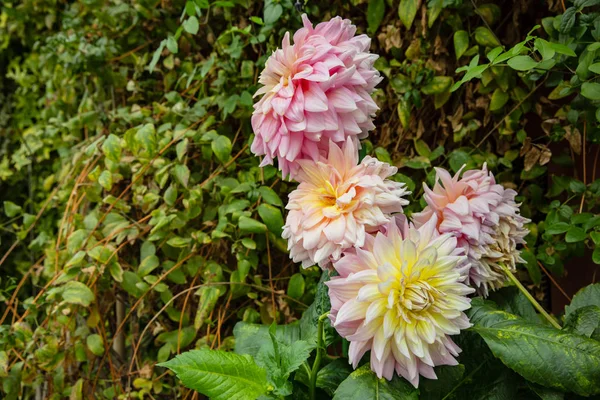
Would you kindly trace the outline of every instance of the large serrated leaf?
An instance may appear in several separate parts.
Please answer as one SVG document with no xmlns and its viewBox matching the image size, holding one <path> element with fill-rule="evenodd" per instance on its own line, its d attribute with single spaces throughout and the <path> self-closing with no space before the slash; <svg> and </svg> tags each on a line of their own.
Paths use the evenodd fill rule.
<svg viewBox="0 0 600 400">
<path fill-rule="evenodd" d="M 203 350 L 193 350 L 179 355 L 173 359 L 157 365 L 168 368 L 174 372 L 184 385 L 209 397 L 213 400 L 253 400 L 266 393 L 267 389 L 266 371 L 258 366 L 249 355 L 240 355 L 217 350 L 201 349 Z"/>
<path fill-rule="evenodd" d="M 236 324 L 233 331 L 235 339 L 235 352 L 239 354 L 248 354 L 256 358 L 256 356 L 264 344 L 271 341 L 269 333 L 269 326 L 249 323 L 241 321 Z M 298 322 L 294 322 L 286 325 L 277 325 L 275 333 L 276 338 L 281 342 L 287 344 L 291 344 L 300 339 L 300 327 Z"/>
<path fill-rule="evenodd" d="M 475 327 L 471 328 L 483 338 L 493 353 L 506 365 L 527 379 L 544 386 L 572 392 L 585 396 L 600 393 L 600 343 L 582 336 L 557 330 L 543 325 L 529 322 L 521 318 L 497 309 L 492 302 L 475 299 L 468 314 Z"/>
<path fill-rule="evenodd" d="M 333 400 L 361 399 L 384 400 L 395 400 L 400 399 L 407 400 L 419 398 L 419 391 L 402 378 L 395 375 L 391 382 L 385 379 L 379 379 L 371 369 L 369 365 L 365 364 L 354 372 L 339 385 L 334 395 Z"/>
<path fill-rule="evenodd" d="M 597 284 L 590 285 L 578 291 L 574 296 L 570 305 L 565 306 L 565 317 L 567 317 L 573 312 L 579 308 L 591 305 L 595 305 L 600 307 L 600 283 L 595 283 Z"/>
</svg>

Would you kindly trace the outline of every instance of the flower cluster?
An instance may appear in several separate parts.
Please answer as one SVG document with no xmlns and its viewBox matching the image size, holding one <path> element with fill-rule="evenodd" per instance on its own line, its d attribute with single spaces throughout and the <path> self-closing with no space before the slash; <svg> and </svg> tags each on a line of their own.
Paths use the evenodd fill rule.
<svg viewBox="0 0 600 400">
<path fill-rule="evenodd" d="M 350 21 L 337 17 L 313 27 L 307 16 L 302 15 L 304 26 L 293 35 L 294 45 L 290 44 L 289 32 L 284 36 L 282 48 L 275 51 L 266 62 L 266 66 L 259 79 L 262 86 L 254 96 L 264 95 L 254 106 L 252 126 L 256 136 L 250 150 L 257 156 L 264 156 L 261 166 L 271 164 L 276 157 L 283 176 L 295 177 L 299 168 L 298 160 L 306 159 L 316 161 L 322 156 L 327 156 L 330 141 L 341 144 L 349 137 L 358 145 L 358 138 L 363 138 L 375 127 L 371 119 L 378 108 L 370 95 L 382 79 L 373 65 L 378 56 L 368 52 L 371 40 L 365 35 L 355 36 L 356 28 Z"/>
<path fill-rule="evenodd" d="M 438 229 L 442 233 L 452 233 L 458 240 L 458 245 L 464 249 L 471 265 L 468 275 L 468 279 L 482 295 L 487 296 L 490 289 L 494 290 L 502 287 L 506 279 L 499 264 L 502 264 L 515 272 L 516 264 L 525 262 L 521 257 L 516 245 L 524 243 L 524 238 L 529 232 L 523 226 L 530 221 L 519 214 L 519 205 L 515 201 L 516 192 L 497 183 L 485 164 L 481 170 L 466 171 L 459 180 L 461 170 L 452 178 L 447 171 L 437 168 L 436 181 L 433 191 L 424 183 L 424 197 L 428 205 L 422 212 L 413 216 L 414 223 L 418 226 L 424 225 L 435 215 L 439 221 Z"/>
<path fill-rule="evenodd" d="M 366 236 L 391 220 L 392 214 L 402 212 L 402 206 L 409 203 L 401 197 L 407 193 L 403 184 L 386 179 L 395 174 L 398 169 L 367 155 L 359 164 L 357 149 L 349 138 L 341 149 L 334 143 L 330 141 L 328 158 L 315 162 L 304 160 L 297 161 L 300 167 L 297 178 L 300 182 L 298 188 L 291 193 L 286 207 L 289 211 L 282 237 L 288 240 L 288 249 L 294 262 L 301 262 L 305 268 L 317 264 L 324 268 L 332 262 L 339 259 L 343 251 L 350 248 L 363 246 Z"/>
<path fill-rule="evenodd" d="M 455 364 L 460 350 L 450 337 L 471 326 L 464 311 L 470 308 L 470 294 L 477 290 L 483 295 L 502 286 L 506 280 L 502 267 L 514 269 L 517 262 L 523 262 L 516 247 L 524 242 L 526 219 L 520 215 L 514 192 L 499 185 L 485 167 L 453 176 L 439 168 L 433 190 L 424 184 L 426 208 L 410 221 L 402 214 L 408 193 L 404 184 L 392 180 L 398 169 L 369 156 L 359 160 L 359 142 L 374 126 L 372 120 L 377 107 L 370 95 L 381 78 L 372 65 L 377 56 L 368 53 L 370 39 L 364 35 L 355 36 L 356 26 L 338 17 L 314 27 L 303 14 L 304 27 L 294 34 L 294 45 L 285 34 L 282 48 L 272 53 L 260 78 L 261 87 L 256 95 L 264 95 L 255 105 L 252 120 L 255 137 L 251 150 L 263 159 L 261 166 L 277 160 L 281 173 L 298 181 L 299 185 L 289 196 L 288 213 L 282 235 L 287 241 L 291 259 L 306 268 L 315 265 L 335 271 L 336 275 L 327 283 L 331 304 L 330 320 L 340 335 L 350 341 L 349 359 L 355 369 L 368 350 L 372 370 L 381 378 L 392 379 L 395 372 L 417 387 L 420 375 L 435 380 L 434 366 Z"/>
</svg>

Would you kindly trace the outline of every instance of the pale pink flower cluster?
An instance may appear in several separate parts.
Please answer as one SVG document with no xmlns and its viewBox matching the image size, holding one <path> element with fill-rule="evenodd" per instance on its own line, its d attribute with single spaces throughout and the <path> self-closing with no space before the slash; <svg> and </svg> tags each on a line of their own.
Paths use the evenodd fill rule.
<svg viewBox="0 0 600 400">
<path fill-rule="evenodd" d="M 517 263 L 524 263 L 517 246 L 525 243 L 524 238 L 529 232 L 524 226 L 530 221 L 520 215 L 519 206 L 515 201 L 516 191 L 504 187 L 496 182 L 494 177 L 484 164 L 483 169 L 467 171 L 459 180 L 461 170 L 453 177 L 445 170 L 437 168 L 436 182 L 432 190 L 424 183 L 424 198 L 428 206 L 420 213 L 413 215 L 413 221 L 417 227 L 426 223 L 435 215 L 439 219 L 438 228 L 441 233 L 452 233 L 458 240 L 458 245 L 464 249 L 471 265 L 468 274 L 468 282 L 475 286 L 480 294 L 487 296 L 489 291 L 502 287 L 507 279 L 500 266 L 501 263 L 515 272 Z"/>
<path fill-rule="evenodd" d="M 372 65 L 377 56 L 368 53 L 370 40 L 366 35 L 355 36 L 356 28 L 348 21 L 337 17 L 314 27 L 304 14 L 304 27 L 295 33 L 293 46 L 286 33 L 282 48 L 271 55 L 260 78 L 261 87 L 256 95 L 264 95 L 256 105 L 252 120 L 255 138 L 251 148 L 253 153 L 264 157 L 261 166 L 277 161 L 284 177 L 290 176 L 300 183 L 289 196 L 288 213 L 282 235 L 287 240 L 290 257 L 304 267 L 318 265 L 324 269 L 332 268 L 338 273 L 327 284 L 331 301 L 331 322 L 340 335 L 350 341 L 349 358 L 355 369 L 366 352 L 370 350 L 370 366 L 379 378 L 393 379 L 394 371 L 417 387 L 420 375 L 435 380 L 434 366 L 455 364 L 460 350 L 450 337 L 471 326 L 464 312 L 470 307 L 469 295 L 476 290 L 484 294 L 503 285 L 505 278 L 501 271 L 501 263 L 512 269 L 522 260 L 517 249 L 527 232 L 524 226 L 528 221 L 520 215 L 514 192 L 498 185 L 486 168 L 452 176 L 440 168 L 433 191 L 424 184 L 427 207 L 410 222 L 402 213 L 408 202 L 403 197 L 408 194 L 404 184 L 391 180 L 398 169 L 369 156 L 358 162 L 359 141 L 374 127 L 372 119 L 377 107 L 370 95 L 381 78 Z"/>
<path fill-rule="evenodd" d="M 251 150 L 256 156 L 264 156 L 261 166 L 271 164 L 275 158 L 284 177 L 295 177 L 299 167 L 297 160 L 305 159 L 317 161 L 323 156 L 327 157 L 330 140 L 341 145 L 349 136 L 358 146 L 358 139 L 366 137 L 369 131 L 375 128 L 371 119 L 378 108 L 370 95 L 382 78 L 372 64 L 379 56 L 369 53 L 371 39 L 364 34 L 355 36 L 356 28 L 349 20 L 338 17 L 313 27 L 307 16 L 302 15 L 304 26 L 295 33 L 291 45 L 289 33 L 285 34 L 282 46 L 271 55 L 259 79 L 262 86 L 254 96 L 264 95 L 254 106 L 252 125 L 255 135 Z"/>
</svg>

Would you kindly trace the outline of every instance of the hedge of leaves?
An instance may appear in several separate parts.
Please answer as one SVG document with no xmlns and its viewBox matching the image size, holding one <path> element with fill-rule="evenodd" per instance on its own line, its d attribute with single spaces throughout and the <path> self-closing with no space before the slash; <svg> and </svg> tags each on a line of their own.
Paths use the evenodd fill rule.
<svg viewBox="0 0 600 400">
<path fill-rule="evenodd" d="M 242 365 L 256 386 L 250 396 L 269 392 L 272 397 L 306 398 L 314 386 L 318 398 L 427 398 L 564 398 L 600 393 L 600 290 L 597 284 L 582 290 L 558 318 L 563 331 L 546 327 L 524 296 L 511 286 L 491 295 L 491 302 L 475 301 L 469 316 L 476 326 L 456 339 L 464 350 L 458 366 L 438 368 L 438 381 L 425 381 L 416 391 L 403 380 L 380 381 L 364 366 L 353 372 L 343 359 L 347 347 L 319 317 L 328 310 L 319 268 L 301 269 L 290 261 L 281 235 L 286 197 L 293 185 L 281 179 L 275 167 L 260 168 L 248 149 L 253 137 L 250 121 L 259 72 L 286 32 L 300 27 L 300 7 L 316 22 L 341 14 L 374 38 L 371 51 L 380 55 L 376 65 L 385 78 L 374 97 L 380 108 L 374 131 L 362 150 L 400 168 L 394 179 L 405 183 L 413 193 L 407 214 L 421 209 L 422 182 L 432 183 L 435 165 L 456 171 L 464 164 L 473 169 L 486 163 L 504 186 L 519 189 L 522 213 L 533 220 L 518 275 L 538 298 L 547 300 L 548 281 L 563 275 L 571 258 L 584 256 L 600 265 L 600 126 L 600 54 L 600 0 L 557 1 L 383 0 L 368 1 L 138 0 L 5 0 L 0 7 L 0 190 L 3 210 L 0 225 L 0 391 L 2 398 L 198 398 L 160 364 L 189 349 L 235 350 L 200 367 L 212 372 Z M 322 357 L 315 383 L 306 367 Z M 248 357 L 261 358 L 270 371 L 253 367 Z M 323 327 L 327 353 L 315 348 Z M 226 391 L 208 392 L 213 399 L 228 396 Z M 551 344 L 563 343 L 562 353 Z"/>
</svg>

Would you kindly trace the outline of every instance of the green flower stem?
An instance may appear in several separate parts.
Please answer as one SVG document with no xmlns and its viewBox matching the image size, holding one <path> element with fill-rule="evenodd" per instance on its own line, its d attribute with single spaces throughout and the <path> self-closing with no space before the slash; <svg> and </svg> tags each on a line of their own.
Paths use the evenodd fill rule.
<svg viewBox="0 0 600 400">
<path fill-rule="evenodd" d="M 549 314 L 546 311 L 535 299 L 528 291 L 519 281 L 516 277 L 504 264 L 500 263 L 500 266 L 510 279 L 517 287 L 526 297 L 535 308 L 549 321 L 551 325 L 558 329 L 562 329 L 556 320 Z"/>
<path fill-rule="evenodd" d="M 317 346 L 315 359 L 313 364 L 309 382 L 310 398 L 311 400 L 315 400 L 316 382 L 318 373 L 321 361 L 323 350 L 325 350 L 325 345 L 323 341 L 324 326 L 324 320 L 329 316 L 329 311 L 320 316 L 318 320 L 317 331 Z"/>
</svg>

